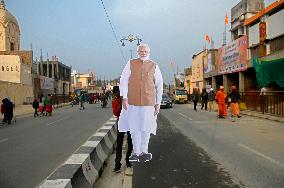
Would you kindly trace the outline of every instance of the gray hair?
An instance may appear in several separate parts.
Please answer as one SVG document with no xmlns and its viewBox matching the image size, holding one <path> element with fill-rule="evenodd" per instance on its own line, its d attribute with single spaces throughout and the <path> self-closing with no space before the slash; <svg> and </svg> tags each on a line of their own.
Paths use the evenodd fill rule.
<svg viewBox="0 0 284 188">
<path fill-rule="evenodd" d="M 137 53 L 139 50 L 139 48 L 144 47 L 148 49 L 150 53 L 150 48 L 148 44 L 144 43 L 141 43 L 137 48 Z"/>
</svg>

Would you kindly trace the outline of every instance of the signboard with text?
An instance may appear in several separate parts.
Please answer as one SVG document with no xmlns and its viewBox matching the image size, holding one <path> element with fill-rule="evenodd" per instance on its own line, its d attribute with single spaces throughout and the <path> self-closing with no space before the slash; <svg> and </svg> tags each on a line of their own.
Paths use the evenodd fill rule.
<svg viewBox="0 0 284 188">
<path fill-rule="evenodd" d="M 20 58 L 19 56 L 1 55 L 0 56 L 0 81 L 5 81 L 15 83 L 21 83 L 21 67 Z"/>
<path fill-rule="evenodd" d="M 243 71 L 247 69 L 247 53 L 248 41 L 247 36 L 244 36 L 218 49 L 218 74 L 222 74 L 236 72 Z"/>
</svg>

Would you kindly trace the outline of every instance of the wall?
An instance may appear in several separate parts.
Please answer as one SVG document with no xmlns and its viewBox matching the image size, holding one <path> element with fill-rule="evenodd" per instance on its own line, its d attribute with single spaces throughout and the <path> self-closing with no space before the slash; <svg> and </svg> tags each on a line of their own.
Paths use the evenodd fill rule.
<svg viewBox="0 0 284 188">
<path fill-rule="evenodd" d="M 207 63 L 207 59 L 206 54 L 207 50 L 205 51 L 203 51 L 193 57 L 192 62 L 192 70 L 191 85 L 191 89 L 190 87 L 191 93 L 193 88 L 199 88 L 201 92 L 202 91 L 203 85 L 203 64 L 206 63 Z"/>
<path fill-rule="evenodd" d="M 255 45 L 259 43 L 259 22 L 254 25 L 250 27 L 249 28 L 249 37 L 248 35 L 249 43 L 249 47 L 253 45 Z"/>
<path fill-rule="evenodd" d="M 16 55 L 0 55 L 0 80 L 3 81 L 11 82 L 15 83 L 19 83 L 28 85 L 32 85 L 31 71 L 31 67 L 30 65 L 21 63 L 21 59 L 20 56 Z"/>
<path fill-rule="evenodd" d="M 0 80 L 3 81 L 18 83 L 21 83 L 21 74 L 20 76 L 21 70 L 20 56 L 8 55 L 0 55 Z"/>
<path fill-rule="evenodd" d="M 270 39 L 278 36 L 284 33 L 284 9 L 282 9 L 282 10 L 273 14 L 267 18 L 267 38 Z"/>
<path fill-rule="evenodd" d="M 33 94 L 33 87 L 31 86 L 14 83 L 4 82 L 0 81 L 0 99 L 2 99 L 5 97 L 9 96 L 12 101 L 17 105 L 21 105 L 25 103 L 31 103 L 33 99 L 34 95 Z"/>
</svg>

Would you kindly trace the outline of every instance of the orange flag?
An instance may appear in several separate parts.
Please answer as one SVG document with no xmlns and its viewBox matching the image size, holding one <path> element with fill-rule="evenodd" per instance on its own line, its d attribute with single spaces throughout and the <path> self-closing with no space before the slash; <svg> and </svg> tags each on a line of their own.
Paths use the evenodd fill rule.
<svg viewBox="0 0 284 188">
<path fill-rule="evenodd" d="M 224 21 L 226 25 L 229 23 L 228 15 L 226 14 Z"/>
<path fill-rule="evenodd" d="M 208 34 L 205 35 L 205 39 L 209 44 L 211 42 L 210 38 Z"/>
</svg>

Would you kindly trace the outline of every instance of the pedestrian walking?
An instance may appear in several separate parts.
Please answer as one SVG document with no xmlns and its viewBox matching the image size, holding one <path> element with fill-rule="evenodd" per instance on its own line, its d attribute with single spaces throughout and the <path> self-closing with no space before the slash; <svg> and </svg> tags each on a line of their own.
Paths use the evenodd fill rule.
<svg viewBox="0 0 284 188">
<path fill-rule="evenodd" d="M 34 109 L 34 117 L 39 116 L 38 111 L 39 105 L 39 101 L 35 98 L 32 104 L 32 106 Z"/>
<path fill-rule="evenodd" d="M 85 110 L 84 101 L 85 103 L 86 99 L 85 95 L 81 90 L 79 97 L 80 106 L 80 110 Z"/>
<path fill-rule="evenodd" d="M 211 88 L 208 94 L 209 106 L 209 111 L 210 113 L 213 109 L 214 111 L 213 104 L 215 100 L 215 95 L 216 95 L 214 90 L 215 89 Z"/>
<path fill-rule="evenodd" d="M 226 94 L 224 90 L 224 87 L 222 86 L 220 86 L 220 90 L 217 92 L 215 97 L 216 101 L 218 104 L 218 117 L 221 118 L 225 118 L 227 115 L 226 100 Z"/>
<path fill-rule="evenodd" d="M 205 88 L 203 88 L 201 95 L 201 101 L 202 107 L 201 105 L 201 110 L 203 110 L 204 106 L 206 111 L 207 111 L 208 98 L 208 94 Z"/>
<path fill-rule="evenodd" d="M 43 116 L 44 114 L 45 111 L 46 113 L 46 109 L 47 97 L 42 97 L 43 110 L 42 111 L 40 115 Z M 46 115 L 47 117 L 47 112 Z"/>
<path fill-rule="evenodd" d="M 13 118 L 13 114 L 14 104 L 13 105 L 12 101 L 10 101 L 9 97 L 6 97 L 4 100 L 4 115 L 5 123 L 9 123 L 7 124 L 10 125 Z"/>
<path fill-rule="evenodd" d="M 125 132 L 130 131 L 133 145 L 133 152 L 129 159 L 132 162 L 136 161 L 141 162 L 146 162 L 152 159 L 152 154 L 148 152 L 148 146 L 150 138 L 150 134 L 156 135 L 157 124 L 156 120 L 159 113 L 163 90 L 163 78 L 158 65 L 149 59 L 150 53 L 150 47 L 146 44 L 142 44 L 137 47 L 138 58 L 128 61 L 122 73 L 120 80 L 120 91 L 123 98 L 122 104 L 123 106 L 121 114 L 118 123 L 118 128 L 120 132 Z"/>
<path fill-rule="evenodd" d="M 192 95 L 192 99 L 194 106 L 194 110 L 197 111 L 197 108 L 196 107 L 199 100 L 200 95 L 199 94 L 197 88 L 194 88 L 193 91 Z"/>
<path fill-rule="evenodd" d="M 231 115 L 232 118 L 236 117 L 240 118 L 241 117 L 240 115 L 240 111 L 238 103 L 240 102 L 240 95 L 238 91 L 237 92 L 237 87 L 235 86 L 233 86 L 231 87 L 232 91 L 228 94 L 227 98 L 228 100 L 226 101 L 230 101 Z"/>
<path fill-rule="evenodd" d="M 117 134 L 116 155 L 115 160 L 115 166 L 113 170 L 113 172 L 119 172 L 121 171 L 121 167 L 122 149 L 125 132 L 120 132 L 118 129 Z M 122 97 L 120 97 L 120 95 L 119 86 L 114 86 L 113 89 L 113 93 L 112 106 L 113 114 L 119 118 L 121 112 L 122 106 Z M 125 161 L 126 159 L 126 167 L 131 168 L 132 166 L 131 162 L 129 160 L 129 156 L 130 158 L 133 148 L 132 141 L 130 131 L 127 131 L 127 151 Z"/>
<path fill-rule="evenodd" d="M 7 121 L 4 115 L 5 111 L 5 99 L 2 99 L 1 109 L 1 113 L 3 117 L 2 124 L 5 124 Z"/>
<path fill-rule="evenodd" d="M 48 94 L 48 96 L 46 100 L 46 117 L 47 115 L 51 116 L 52 114 L 53 107 L 52 109 L 52 107 L 53 103 L 52 98 L 50 94 Z"/>
</svg>

